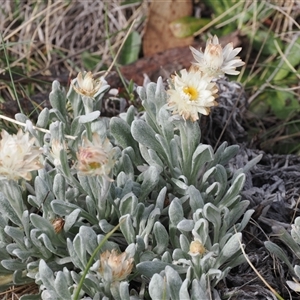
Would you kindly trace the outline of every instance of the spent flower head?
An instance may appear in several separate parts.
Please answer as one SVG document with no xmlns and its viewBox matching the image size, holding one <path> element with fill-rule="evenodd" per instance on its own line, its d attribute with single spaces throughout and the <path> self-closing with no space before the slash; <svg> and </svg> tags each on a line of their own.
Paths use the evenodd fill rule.
<svg viewBox="0 0 300 300">
<path fill-rule="evenodd" d="M 113 251 L 108 251 L 108 250 L 104 252 L 100 255 L 100 265 L 99 272 L 104 281 L 110 282 L 121 281 L 125 280 L 131 272 L 133 267 L 133 258 L 127 258 L 127 254 L 126 252 L 120 253 L 115 249 L 111 250 Z"/>
<path fill-rule="evenodd" d="M 78 94 L 92 98 L 95 96 L 103 84 L 102 80 L 97 80 L 93 79 L 93 76 L 91 72 L 88 72 L 83 75 L 81 72 L 79 72 L 76 79 L 77 83 L 78 86 L 76 88 L 75 84 L 72 84 L 73 88 Z"/>
<path fill-rule="evenodd" d="M 191 256 L 195 256 L 199 255 L 202 256 L 205 252 L 206 250 L 202 243 L 197 239 L 193 240 L 190 245 L 190 249 L 189 253 Z"/>
<path fill-rule="evenodd" d="M 26 180 L 30 180 L 32 178 L 31 171 L 41 169 L 43 166 L 40 161 L 40 155 L 43 151 L 40 147 L 34 146 L 35 138 L 30 138 L 30 137 L 28 132 L 24 133 L 20 128 L 17 134 L 11 135 L 4 130 L 2 130 L 1 135 L 2 138 L 0 142 L 0 179 L 8 179 L 17 180 L 22 177 Z"/>
<path fill-rule="evenodd" d="M 208 39 L 204 53 L 203 53 L 201 47 L 199 51 L 192 47 L 190 47 L 194 58 L 196 61 L 194 65 L 198 66 L 201 71 L 206 74 L 210 76 L 216 77 L 220 77 L 225 74 L 234 75 L 241 73 L 235 69 L 245 64 L 237 55 L 241 51 L 241 47 L 233 49 L 233 43 L 228 43 L 224 48 L 220 45 L 217 36 L 214 36 L 213 39 Z"/>
<path fill-rule="evenodd" d="M 92 142 L 85 138 L 84 137 L 83 146 L 79 148 L 77 155 L 78 161 L 76 167 L 80 175 L 89 175 L 94 176 L 98 175 L 103 176 L 109 180 L 109 174 L 115 163 L 115 152 L 112 148 L 111 142 L 106 138 L 103 142 L 98 134 L 94 133 Z"/>
<path fill-rule="evenodd" d="M 52 225 L 54 229 L 55 233 L 57 233 L 61 232 L 64 226 L 65 222 L 66 221 L 62 218 L 57 218 L 52 221 Z"/>
<path fill-rule="evenodd" d="M 212 77 L 203 74 L 198 68 L 193 67 L 188 71 L 185 69 L 181 70 L 180 75 L 176 74 L 176 75 L 172 77 L 170 88 L 167 92 L 169 94 L 168 103 L 169 108 L 173 114 L 178 114 L 182 116 L 185 120 L 190 119 L 193 121 L 199 120 L 198 113 L 208 115 L 210 111 L 210 107 L 217 105 L 218 104 L 214 101 L 217 96 L 218 89 L 217 88 L 216 83 L 212 82 L 211 83 Z"/>
</svg>

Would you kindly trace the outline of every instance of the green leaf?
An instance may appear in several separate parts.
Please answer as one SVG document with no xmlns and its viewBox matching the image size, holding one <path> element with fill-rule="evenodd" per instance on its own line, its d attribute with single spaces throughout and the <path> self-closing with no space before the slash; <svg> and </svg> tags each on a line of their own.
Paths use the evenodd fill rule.
<svg viewBox="0 0 300 300">
<path fill-rule="evenodd" d="M 271 107 L 271 109 L 275 115 L 277 117 L 284 120 L 285 119 L 296 113 L 300 110 L 300 106 L 298 100 L 297 100 L 292 92 L 280 90 L 274 90 L 276 91 L 271 91 L 264 92 L 269 94 L 268 101 L 268 103 Z"/>
<path fill-rule="evenodd" d="M 291 47 L 290 50 L 286 55 L 285 53 L 286 59 L 290 65 L 294 67 L 294 68 L 300 64 L 300 54 L 299 56 L 300 48 L 300 39 L 299 37 Z M 279 81 L 283 79 L 288 76 L 289 73 L 293 72 L 286 62 L 284 62 L 273 79 L 275 81 Z M 282 46 L 280 43 L 279 46 L 282 50 Z M 275 48 L 274 46 L 273 44 L 273 48 Z M 289 45 L 286 46 L 289 47 Z"/>
<path fill-rule="evenodd" d="M 95 68 L 95 64 L 96 66 L 101 60 L 101 56 L 89 53 L 88 51 L 84 51 L 81 55 L 81 60 L 83 63 L 85 71 L 86 70 L 91 70 Z"/>
<path fill-rule="evenodd" d="M 141 38 L 140 34 L 136 31 L 132 31 L 128 36 L 120 53 L 119 58 L 119 63 L 122 65 L 126 65 L 134 62 L 138 59 L 140 50 L 141 48 Z"/>
<path fill-rule="evenodd" d="M 272 55 L 278 55 L 278 51 L 275 46 L 274 43 L 275 39 L 281 49 L 283 49 L 283 44 L 280 38 L 276 38 L 273 32 L 274 31 L 266 30 L 258 30 L 254 31 L 250 28 L 246 28 L 244 31 L 253 42 L 253 45 L 252 43 L 254 49 L 261 52 L 262 54 L 267 56 Z"/>
<path fill-rule="evenodd" d="M 175 20 L 170 23 L 169 26 L 173 35 L 178 38 L 183 38 L 191 36 L 197 31 L 201 28 L 208 24 L 212 20 L 208 18 L 198 18 L 190 16 L 186 16 Z"/>
</svg>

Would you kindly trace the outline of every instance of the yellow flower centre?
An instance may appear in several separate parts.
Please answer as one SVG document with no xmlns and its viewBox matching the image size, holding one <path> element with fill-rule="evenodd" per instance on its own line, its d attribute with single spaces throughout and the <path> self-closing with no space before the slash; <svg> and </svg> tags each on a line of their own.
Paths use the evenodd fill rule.
<svg viewBox="0 0 300 300">
<path fill-rule="evenodd" d="M 187 86 L 183 88 L 183 92 L 189 97 L 191 101 L 193 101 L 197 100 L 198 96 L 198 90 L 197 92 L 196 88 L 189 86 Z"/>
<path fill-rule="evenodd" d="M 95 170 L 93 169 L 97 169 L 101 167 L 101 163 L 96 162 L 92 162 L 88 164 L 90 168 L 90 169 Z"/>
</svg>

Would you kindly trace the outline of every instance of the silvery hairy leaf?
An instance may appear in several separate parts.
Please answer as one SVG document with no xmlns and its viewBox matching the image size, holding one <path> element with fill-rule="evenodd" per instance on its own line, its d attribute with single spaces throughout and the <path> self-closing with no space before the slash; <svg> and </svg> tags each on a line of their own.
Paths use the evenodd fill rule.
<svg viewBox="0 0 300 300">
<path fill-rule="evenodd" d="M 66 116 L 66 96 L 64 88 L 59 85 L 61 84 L 57 81 L 54 81 L 52 84 L 52 90 L 50 93 L 49 98 L 51 106 L 57 111 L 61 113 L 59 114 L 62 116 Z"/>
<path fill-rule="evenodd" d="M 242 173 L 236 178 L 227 192 L 219 203 L 219 207 L 225 206 L 229 207 L 232 201 L 233 201 L 234 197 L 238 196 L 243 187 L 245 180 L 245 174 Z"/>
<path fill-rule="evenodd" d="M 241 244 L 241 240 L 242 234 L 239 232 L 235 234 L 231 236 L 231 237 L 224 246 L 221 250 L 220 254 L 219 255 L 216 260 L 215 267 L 218 268 L 227 261 L 231 259 L 229 258 L 235 255 L 234 254 L 241 250 L 239 249 L 243 246 Z"/>
<path fill-rule="evenodd" d="M 134 120 L 132 124 L 132 128 L 131 130 L 133 138 L 139 143 L 157 152 L 161 157 L 166 158 L 166 154 L 165 154 L 163 149 L 159 142 L 156 138 L 156 132 L 145 122 L 141 120 Z"/>
<path fill-rule="evenodd" d="M 141 161 L 137 142 L 135 140 L 132 135 L 130 126 L 123 120 L 121 118 L 113 117 L 110 121 L 110 129 L 111 133 L 115 139 L 117 144 L 118 145 L 125 149 L 128 147 L 132 147 L 134 151 L 136 159 L 137 162 L 141 163 Z"/>
<path fill-rule="evenodd" d="M 48 125 L 49 121 L 49 114 L 50 116 L 49 110 L 48 108 L 44 108 L 40 113 L 38 117 L 38 119 L 36 125 L 37 127 L 44 128 Z"/>
<path fill-rule="evenodd" d="M 276 244 L 270 241 L 267 241 L 263 243 L 269 252 L 275 255 L 281 260 L 288 266 L 289 270 L 293 275 L 293 276 L 297 275 L 294 273 L 294 269 L 292 265 L 289 261 L 289 259 L 287 255 L 283 250 L 283 249 Z"/>
<path fill-rule="evenodd" d="M 149 284 L 149 293 L 152 299 L 160 299 L 165 300 L 170 299 L 169 288 L 166 282 L 162 276 L 156 273 L 152 277 Z"/>
<path fill-rule="evenodd" d="M 300 217 L 297 217 L 294 222 L 294 224 L 292 224 L 291 235 L 295 242 L 300 245 Z"/>
<path fill-rule="evenodd" d="M 176 300 L 180 300 L 179 293 L 182 282 L 182 281 L 178 273 L 171 267 L 167 266 L 165 269 L 166 280 L 167 286 L 168 284 L 170 294 L 170 298 Z"/>
<path fill-rule="evenodd" d="M 153 233 L 155 238 L 156 244 L 157 245 L 153 248 L 153 252 L 158 254 L 162 254 L 167 248 L 169 243 L 169 237 L 168 233 L 166 229 L 160 222 L 156 222 L 153 227 Z"/>
<path fill-rule="evenodd" d="M 136 235 L 132 220 L 130 215 L 128 214 L 121 217 L 120 220 L 121 226 L 120 224 L 120 229 L 124 236 L 128 244 L 134 243 L 135 237 Z M 125 219 L 126 220 L 122 222 L 123 219 Z"/>
<path fill-rule="evenodd" d="M 2 213 L 5 217 L 10 219 L 11 221 L 17 225 L 21 226 L 21 221 L 18 215 L 10 203 L 4 195 L 0 191 L 0 205 L 2 212 Z"/>
</svg>

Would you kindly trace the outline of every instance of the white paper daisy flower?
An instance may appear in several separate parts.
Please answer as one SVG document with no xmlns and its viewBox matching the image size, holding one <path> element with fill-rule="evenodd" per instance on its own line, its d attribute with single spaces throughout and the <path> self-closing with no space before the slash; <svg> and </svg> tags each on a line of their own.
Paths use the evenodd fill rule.
<svg viewBox="0 0 300 300">
<path fill-rule="evenodd" d="M 169 108 L 173 114 L 178 114 L 186 120 L 190 118 L 193 122 L 199 119 L 198 113 L 208 115 L 210 111 L 210 107 L 217 105 L 218 104 L 214 101 L 218 90 L 215 83 L 211 82 L 212 78 L 206 75 L 205 75 L 196 68 L 191 68 L 188 72 L 185 68 L 180 72 L 180 76 L 176 74 L 172 79 L 173 88 L 171 88 L 166 92 L 169 94 L 168 103 Z"/>
<path fill-rule="evenodd" d="M 194 58 L 196 61 L 194 65 L 198 66 L 201 71 L 205 74 L 215 77 L 220 77 L 225 75 L 223 74 L 236 75 L 241 73 L 235 69 L 245 64 L 237 55 L 241 51 L 241 47 L 234 49 L 232 43 L 227 44 L 223 50 L 216 35 L 213 38 L 208 40 L 206 46 L 204 53 L 203 53 L 201 47 L 199 51 L 192 47 L 190 47 Z"/>
</svg>

